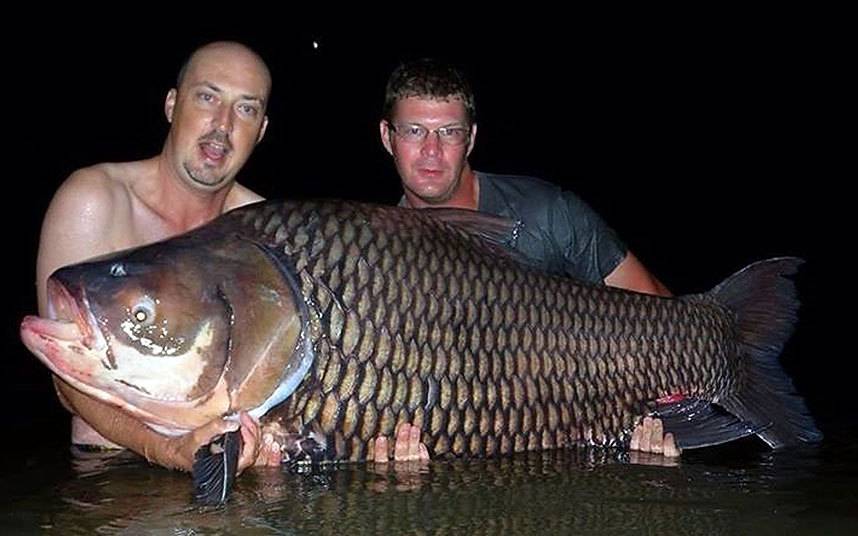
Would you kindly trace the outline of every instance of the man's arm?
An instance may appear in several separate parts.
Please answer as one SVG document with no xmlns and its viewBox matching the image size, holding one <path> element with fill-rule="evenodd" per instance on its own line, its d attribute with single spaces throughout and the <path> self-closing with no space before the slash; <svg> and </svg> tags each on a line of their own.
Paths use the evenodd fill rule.
<svg viewBox="0 0 858 536">
<path fill-rule="evenodd" d="M 637 292 L 669 297 L 673 294 L 652 274 L 647 269 L 630 250 L 625 257 L 615 269 L 605 277 L 604 281 L 606 285 L 632 290 Z"/>
<path fill-rule="evenodd" d="M 61 267 L 124 247 L 111 240 L 110 230 L 126 225 L 130 204 L 122 184 L 112 184 L 111 179 L 93 167 L 72 174 L 56 193 L 46 214 L 42 228 L 37 265 L 37 288 L 40 315 L 48 316 L 46 282 L 51 273 Z M 218 419 L 184 436 L 170 438 L 157 433 L 144 424 L 114 407 L 93 399 L 55 378 L 55 382 L 60 399 L 67 408 L 85 421 L 82 425 L 91 426 L 104 437 L 113 442 L 124 446 L 165 467 L 191 470 L 195 451 L 221 433 L 235 429 L 237 425 Z M 240 462 L 240 469 L 252 463 L 258 449 L 258 425 L 246 416 L 242 420 L 242 435 L 245 443 Z"/>
<path fill-rule="evenodd" d="M 55 377 L 55 384 L 58 394 L 66 407 L 92 425 L 101 436 L 114 443 L 119 444 L 141 455 L 149 461 L 170 469 L 192 470 L 195 453 L 201 446 L 209 443 L 217 436 L 240 428 L 243 442 L 243 448 L 239 462 L 239 471 L 253 464 L 258 454 L 259 444 L 259 426 L 247 413 L 242 413 L 239 422 L 216 419 L 184 435 L 173 437 L 161 435 L 144 424 L 112 406 L 103 403 L 81 393 Z"/>
<path fill-rule="evenodd" d="M 567 273 L 575 276 L 578 270 L 585 269 L 589 274 L 604 273 L 618 258 L 623 257 L 602 280 L 607 285 L 643 293 L 664 296 L 672 296 L 671 292 L 652 274 L 648 270 L 632 252 L 628 250 L 616 234 L 595 210 L 573 193 L 565 191 L 545 208 L 552 238 L 562 249 L 567 265 Z"/>
</svg>

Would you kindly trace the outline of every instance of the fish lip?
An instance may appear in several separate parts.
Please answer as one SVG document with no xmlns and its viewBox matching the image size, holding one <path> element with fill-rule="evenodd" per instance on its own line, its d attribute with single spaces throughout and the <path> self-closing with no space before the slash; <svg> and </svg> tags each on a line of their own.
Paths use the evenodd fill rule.
<svg viewBox="0 0 858 536">
<path fill-rule="evenodd" d="M 84 289 L 80 288 L 78 298 L 70 291 L 66 285 L 50 277 L 47 284 L 48 296 L 48 316 L 52 319 L 62 321 L 75 322 L 82 336 L 81 342 L 90 350 L 100 350 L 106 348 L 106 341 L 98 324 L 93 314 Z"/>
</svg>

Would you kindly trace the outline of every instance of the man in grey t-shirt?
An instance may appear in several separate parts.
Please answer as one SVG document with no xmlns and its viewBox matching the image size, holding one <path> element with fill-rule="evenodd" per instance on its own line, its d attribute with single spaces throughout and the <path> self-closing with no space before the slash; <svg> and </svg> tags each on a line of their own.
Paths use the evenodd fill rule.
<svg viewBox="0 0 858 536">
<path fill-rule="evenodd" d="M 405 190 L 401 205 L 416 208 L 439 207 L 473 209 L 520 221 L 522 234 L 514 246 L 547 270 L 584 280 L 651 294 L 670 296 L 669 292 L 626 247 L 597 214 L 575 195 L 536 178 L 507 176 L 476 172 L 469 166 L 468 157 L 473 149 L 477 132 L 474 95 L 464 74 L 454 67 L 434 60 L 420 60 L 400 65 L 391 75 L 387 85 L 380 131 L 382 143 L 393 159 Z M 631 444 L 631 449 L 674 457 L 680 455 L 672 435 L 663 433 L 661 421 L 647 417 L 635 430 Z M 395 460 L 428 458 L 426 450 L 419 442 L 419 431 L 403 425 L 396 433 Z M 386 458 L 386 438 L 375 444 L 376 462 Z"/>
</svg>

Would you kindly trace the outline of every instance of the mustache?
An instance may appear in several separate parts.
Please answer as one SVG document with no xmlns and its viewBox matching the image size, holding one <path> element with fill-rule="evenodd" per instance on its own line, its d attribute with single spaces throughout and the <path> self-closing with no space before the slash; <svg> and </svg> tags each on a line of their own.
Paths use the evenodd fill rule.
<svg viewBox="0 0 858 536">
<path fill-rule="evenodd" d="M 230 141 L 227 133 L 218 129 L 216 129 L 204 135 L 198 140 L 201 142 L 215 142 L 225 146 L 228 150 L 232 150 L 232 145 Z"/>
</svg>

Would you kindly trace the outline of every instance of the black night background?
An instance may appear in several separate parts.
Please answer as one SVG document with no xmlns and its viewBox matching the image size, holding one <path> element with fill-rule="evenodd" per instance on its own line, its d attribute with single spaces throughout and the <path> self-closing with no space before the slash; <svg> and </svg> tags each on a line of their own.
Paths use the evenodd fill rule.
<svg viewBox="0 0 858 536">
<path fill-rule="evenodd" d="M 427 28 L 399 24 L 343 30 L 324 23 L 291 21 L 281 25 L 167 24 L 166 17 L 146 30 L 107 23 L 62 27 L 28 24 L 22 38 L 6 47 L 4 162 L 5 295 L 2 326 L 4 356 L 0 364 L 6 437 L 40 437 L 40 441 L 65 442 L 69 420 L 55 398 L 47 370 L 26 351 L 16 335 L 21 317 L 35 312 L 34 268 L 40 221 L 54 191 L 73 170 L 98 162 L 138 160 L 158 153 L 167 130 L 162 103 L 184 58 L 194 47 L 212 40 L 237 39 L 257 50 L 269 62 L 274 78 L 269 131 L 238 180 L 266 197 L 338 197 L 392 204 L 400 196 L 395 170 L 379 141 L 377 128 L 386 77 L 401 59 L 435 55 L 458 62 L 469 72 L 477 92 L 479 133 L 471 162 L 478 170 L 535 175 L 565 186 L 587 200 L 675 294 L 704 291 L 751 262 L 773 256 L 795 255 L 807 260 L 798 281 L 803 305 L 799 327 L 781 359 L 826 432 L 855 426 L 854 349 L 849 342 L 852 273 L 846 224 L 848 199 L 843 184 L 855 175 L 836 164 L 846 151 L 845 110 L 838 102 L 847 77 L 839 58 L 839 36 L 821 21 L 795 14 L 788 19 L 690 16 L 680 24 L 654 18 L 577 17 L 564 27 Z"/>
</svg>

